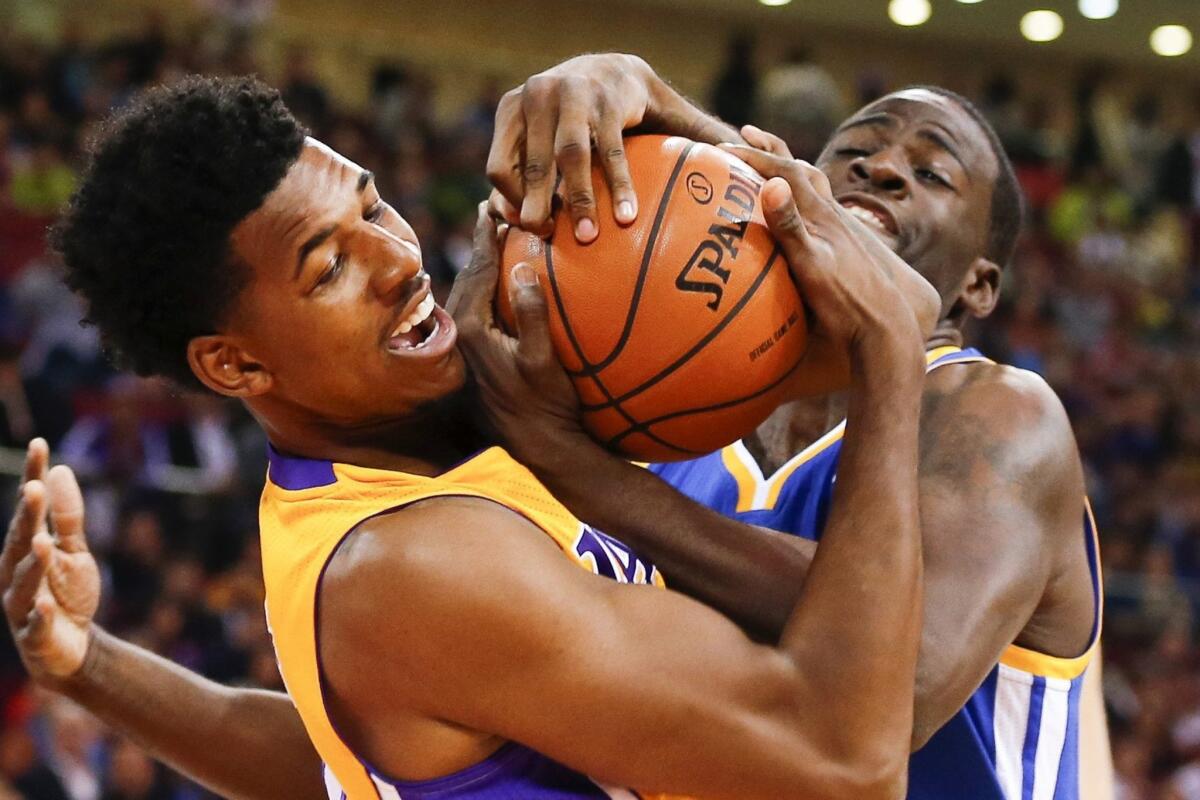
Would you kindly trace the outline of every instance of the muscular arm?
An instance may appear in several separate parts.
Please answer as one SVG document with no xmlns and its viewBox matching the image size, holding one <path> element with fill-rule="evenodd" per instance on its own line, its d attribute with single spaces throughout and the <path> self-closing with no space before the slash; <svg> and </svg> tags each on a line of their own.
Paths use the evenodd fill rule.
<svg viewBox="0 0 1200 800">
<path fill-rule="evenodd" d="M 6 620 L 23 663 L 38 684 L 74 699 L 117 731 L 143 744 L 153 755 L 216 792 L 238 800 L 268 800 L 282 796 L 313 800 L 323 797 L 320 765 L 288 696 L 278 693 L 224 688 L 147 651 L 111 637 L 91 622 L 100 598 L 100 573 L 86 543 L 82 495 L 71 471 L 62 466 L 49 470 L 46 442 L 36 439 L 29 447 L 21 495 L 0 554 L 0 583 Z"/>
<path fill-rule="evenodd" d="M 436 500 L 368 523 L 332 561 L 321 591 L 321 646 L 339 725 L 366 750 L 365 757 L 403 775 L 420 769 L 420 758 L 382 744 L 413 713 L 516 740 L 606 782 L 719 798 L 780 797 L 890 798 L 902 795 L 911 723 L 911 679 L 919 628 L 920 564 L 917 536 L 915 419 L 921 378 L 919 351 L 876 340 L 873 370 L 856 369 L 842 475 L 824 546 L 812 565 L 804 595 L 787 621 L 777 649 L 753 644 L 725 617 L 675 592 L 625 586 L 584 573 L 566 561 L 545 536 L 522 518 L 479 500 Z"/>
<path fill-rule="evenodd" d="M 135 740 L 158 759 L 224 797 L 236 800 L 266 800 L 283 797 L 299 800 L 325 800 L 320 760 L 309 742 L 299 716 L 286 693 L 223 687 L 149 652 L 96 630 L 82 671 L 62 683 L 59 690 L 82 705 L 115 730 Z"/>
<path fill-rule="evenodd" d="M 917 676 L 913 745 L 918 748 L 960 708 L 1007 646 L 1021 634 L 1047 586 L 1055 548 L 1080 546 L 1083 488 L 1074 444 L 1061 406 L 1039 378 L 1002 367 L 976 365 L 944 368 L 931 374 L 923 401 L 920 499 L 925 570 L 925 617 Z M 663 568 L 673 586 L 726 613 L 755 635 L 772 641 L 780 633 L 816 547 L 793 536 L 789 542 L 724 517 L 684 497 L 655 476 L 595 448 L 579 443 L 571 448 L 552 445 L 526 448 L 534 471 L 580 517 L 622 539 Z M 606 502 L 589 490 L 598 484 L 619 487 L 622 503 Z M 1075 611 L 1089 619 L 1090 608 Z"/>
</svg>

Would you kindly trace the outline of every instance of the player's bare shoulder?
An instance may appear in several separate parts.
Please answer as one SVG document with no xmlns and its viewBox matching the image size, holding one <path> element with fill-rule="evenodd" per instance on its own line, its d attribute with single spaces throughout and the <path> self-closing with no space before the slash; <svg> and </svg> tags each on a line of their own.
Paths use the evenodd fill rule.
<svg viewBox="0 0 1200 800">
<path fill-rule="evenodd" d="M 1028 370 L 989 362 L 974 362 L 944 366 L 928 374 L 921 418 L 921 446 L 922 474 L 933 478 L 942 475 L 959 481 L 974 473 L 991 472 L 990 479 L 1020 484 L 1023 494 L 1037 505 L 1056 504 L 1072 496 L 1080 504 L 1083 496 L 1082 468 L 1069 419 L 1059 397 L 1042 377 Z M 983 490 L 989 481 L 981 480 Z"/>
<path fill-rule="evenodd" d="M 450 580 L 454 573 L 463 573 L 474 559 L 492 560 L 499 549 L 496 545 L 501 536 L 505 547 L 519 546 L 519 539 L 551 553 L 557 552 L 535 526 L 515 511 L 487 498 L 461 495 L 432 497 L 365 520 L 350 531 L 330 560 L 322 581 L 323 590 L 361 583 L 378 575 L 390 583 L 400 580 L 423 582 L 425 578 Z"/>
</svg>

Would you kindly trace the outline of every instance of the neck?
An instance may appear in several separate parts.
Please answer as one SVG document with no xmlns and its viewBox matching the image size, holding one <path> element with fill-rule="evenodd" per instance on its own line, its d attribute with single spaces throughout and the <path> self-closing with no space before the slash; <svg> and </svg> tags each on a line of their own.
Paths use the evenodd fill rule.
<svg viewBox="0 0 1200 800">
<path fill-rule="evenodd" d="M 745 445 L 765 475 L 769 475 L 830 430 L 845 416 L 845 394 L 834 394 L 828 396 L 792 401 L 779 406 L 753 433 L 743 439 Z M 964 348 L 964 334 L 960 323 L 949 319 L 942 319 L 926 342 L 926 351 L 947 346 Z"/>
<path fill-rule="evenodd" d="M 288 454 L 372 468 L 426 475 L 436 475 L 496 442 L 484 433 L 478 424 L 480 417 L 472 399 L 461 392 L 403 417 L 348 425 L 337 421 L 317 420 L 294 414 L 274 413 L 251 403 L 250 410 L 265 431 L 273 448 Z"/>
<path fill-rule="evenodd" d="M 942 318 L 926 342 L 926 350 L 931 350 L 939 347 L 950 346 L 962 348 L 965 340 L 961 322 L 946 318 Z"/>
<path fill-rule="evenodd" d="M 743 439 L 743 443 L 766 476 L 772 474 L 791 458 L 814 442 L 836 425 L 845 414 L 845 396 L 840 393 L 826 396 L 793 401 L 781 405 L 752 433 Z"/>
</svg>

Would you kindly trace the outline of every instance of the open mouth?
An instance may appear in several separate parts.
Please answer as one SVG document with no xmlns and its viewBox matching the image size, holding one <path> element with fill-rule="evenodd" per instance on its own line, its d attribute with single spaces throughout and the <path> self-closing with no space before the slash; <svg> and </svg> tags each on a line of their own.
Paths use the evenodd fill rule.
<svg viewBox="0 0 1200 800">
<path fill-rule="evenodd" d="M 419 350 L 425 347 L 436 338 L 440 324 L 437 314 L 433 313 L 438 304 L 433 299 L 433 293 L 426 288 L 425 293 L 410 313 L 397 324 L 388 337 L 388 350 Z"/>
<path fill-rule="evenodd" d="M 440 315 L 435 312 L 437 308 L 432 293 L 427 291 L 411 313 L 400 322 L 390 335 L 388 341 L 388 348 L 393 351 L 420 350 L 426 347 L 437 338 L 441 325 Z"/>
<path fill-rule="evenodd" d="M 855 199 L 846 198 L 840 201 L 841 205 L 853 216 L 874 232 L 890 239 L 898 238 L 898 226 L 893 216 L 884 209 L 873 204 L 865 204 Z"/>
</svg>

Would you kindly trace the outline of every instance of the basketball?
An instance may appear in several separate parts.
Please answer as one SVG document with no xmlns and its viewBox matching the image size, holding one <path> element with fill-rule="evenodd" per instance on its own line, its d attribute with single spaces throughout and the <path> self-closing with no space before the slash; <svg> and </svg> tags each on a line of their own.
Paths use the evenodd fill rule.
<svg viewBox="0 0 1200 800">
<path fill-rule="evenodd" d="M 574 238 L 567 210 L 559 208 L 557 230 L 548 241 L 515 228 L 509 230 L 503 253 L 498 312 L 507 329 L 516 331 L 506 289 L 512 267 L 523 260 L 536 270 L 548 300 L 552 343 L 580 398 L 585 428 L 602 444 L 638 461 L 687 460 L 716 450 L 752 432 L 785 397 L 787 380 L 804 352 L 807 335 L 803 305 L 784 258 L 766 228 L 758 202 L 763 179 L 740 160 L 715 147 L 680 138 L 648 135 L 626 139 L 627 156 L 640 207 L 636 222 L 624 227 L 613 218 L 609 193 L 599 166 L 593 171 L 601 233 L 592 243 L 580 244 Z"/>
</svg>

